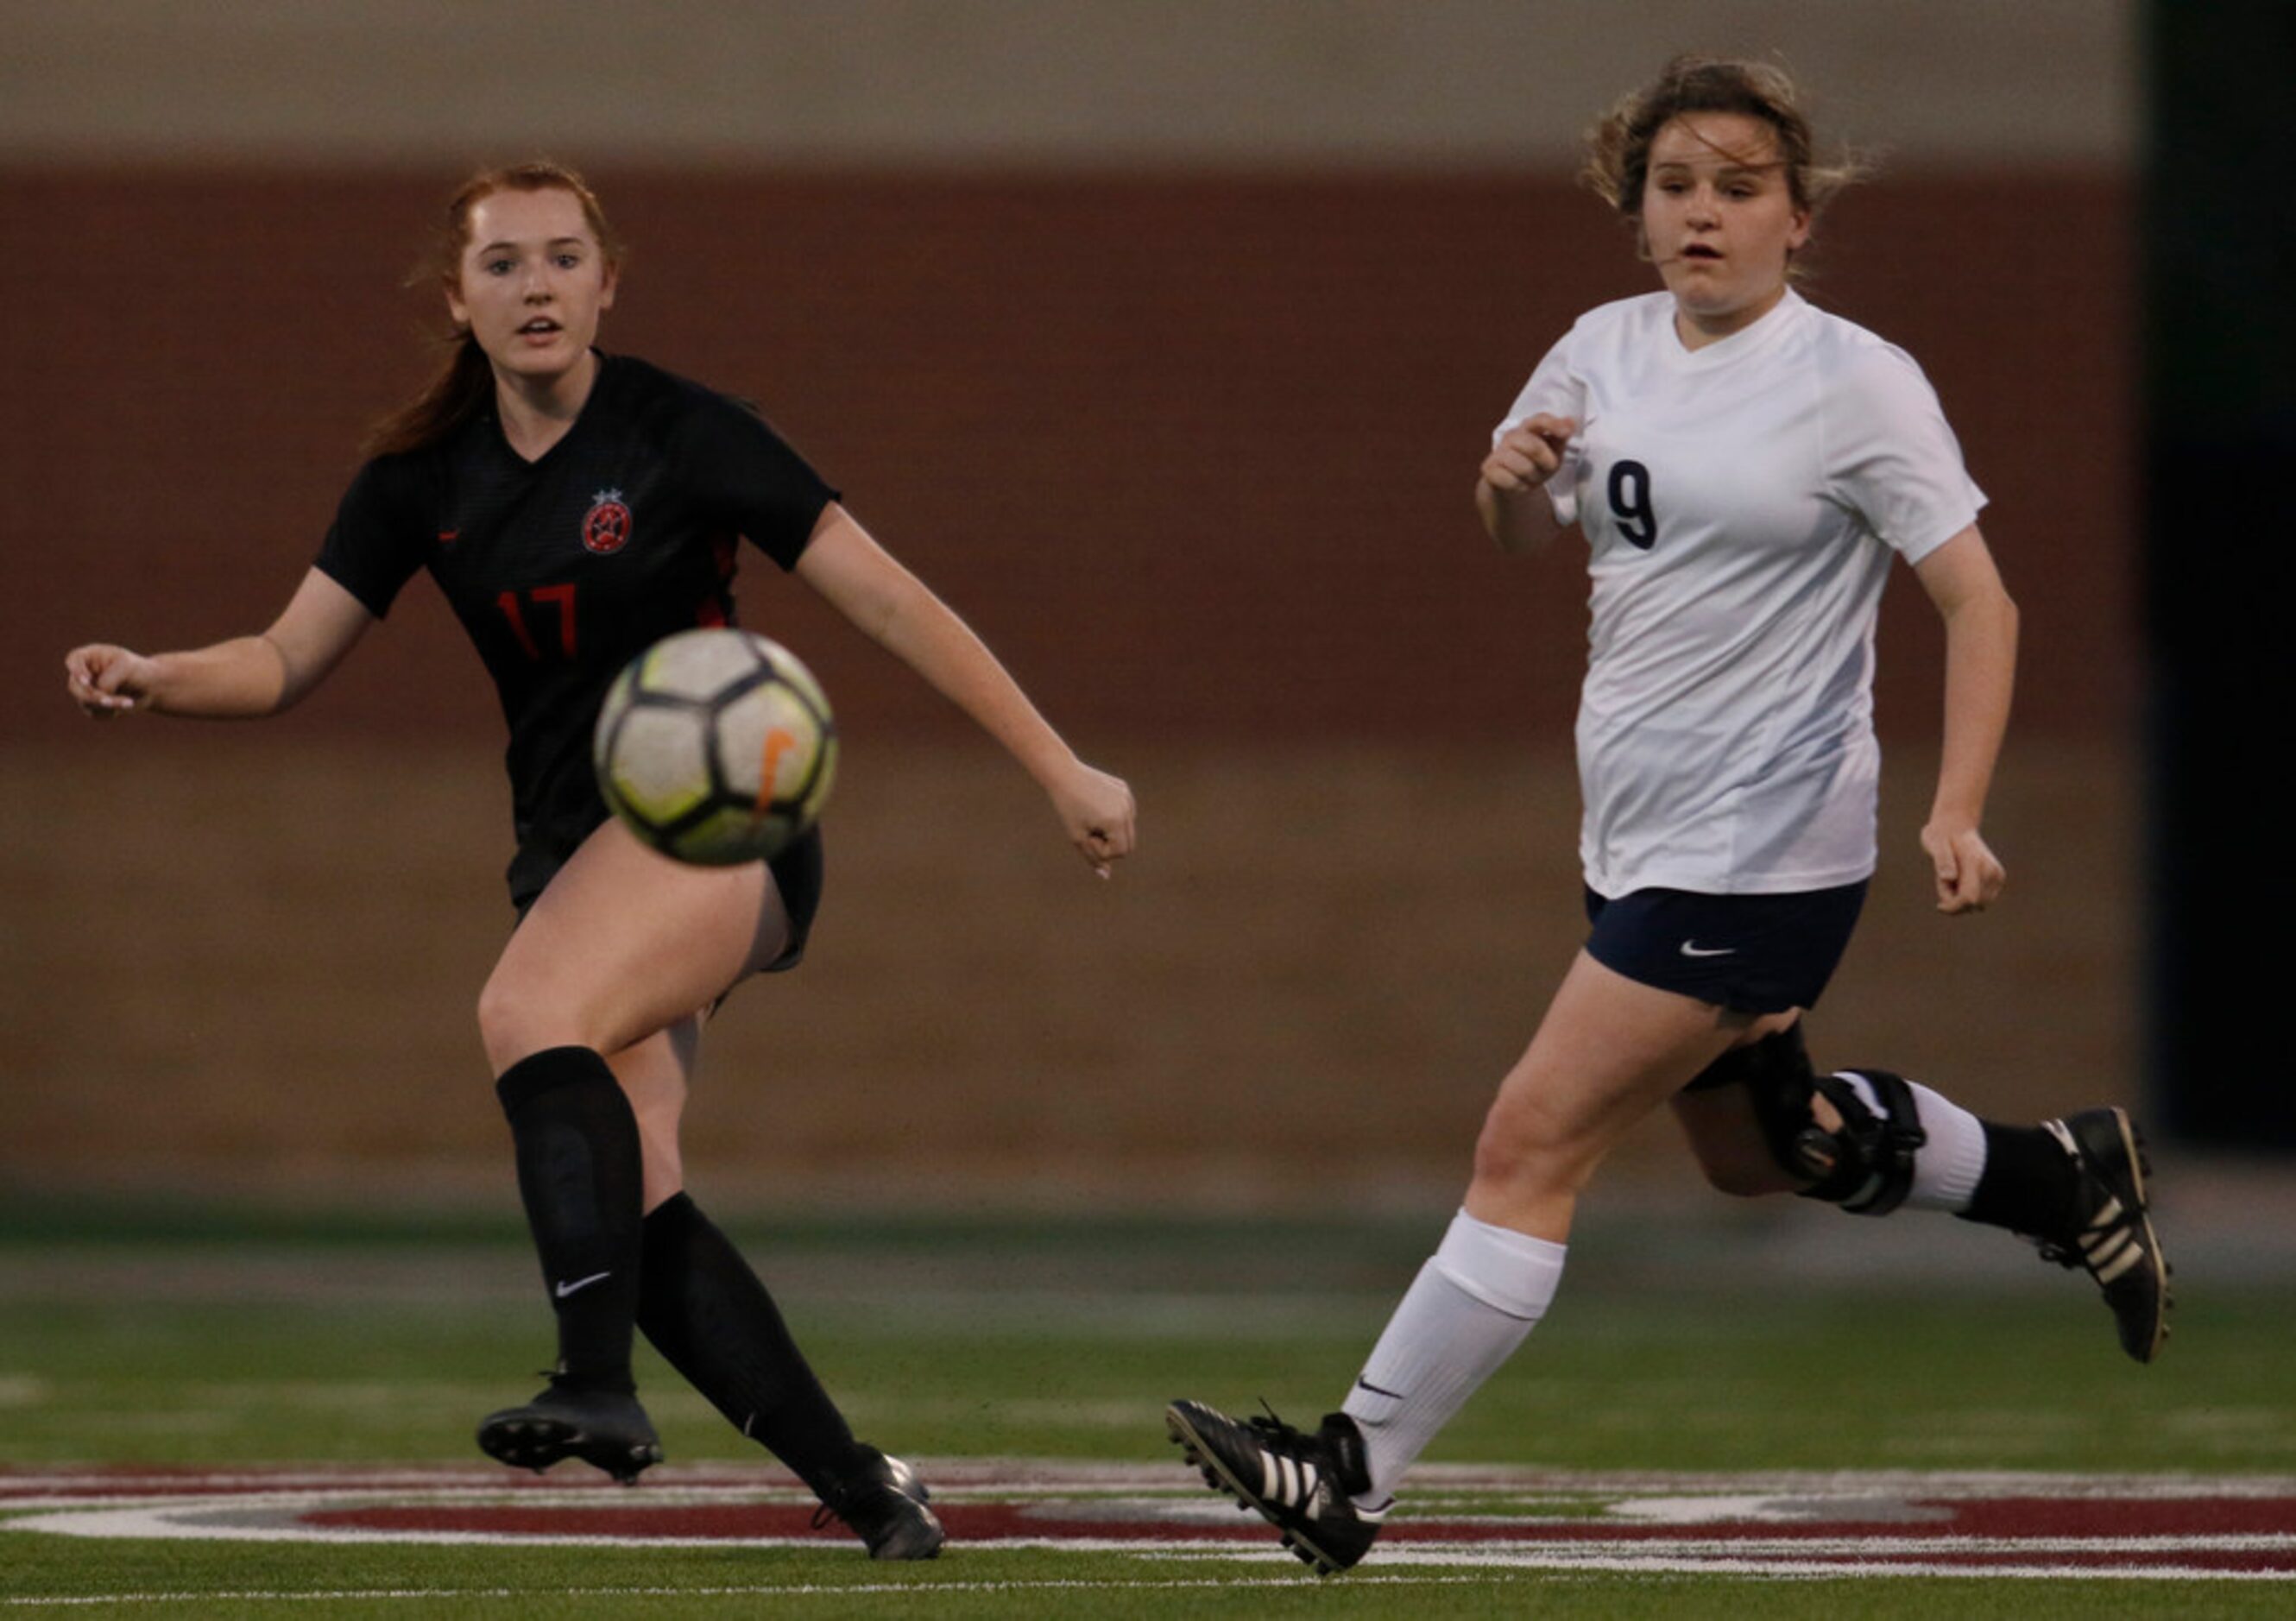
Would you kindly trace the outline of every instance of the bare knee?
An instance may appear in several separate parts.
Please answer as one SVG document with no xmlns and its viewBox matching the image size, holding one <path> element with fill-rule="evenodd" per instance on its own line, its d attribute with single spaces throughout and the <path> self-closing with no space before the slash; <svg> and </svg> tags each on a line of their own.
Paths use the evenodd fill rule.
<svg viewBox="0 0 2296 1621">
<path fill-rule="evenodd" d="M 1752 1198 L 1797 1191 L 1806 1181 L 1781 1165 L 1771 1138 L 1749 1109 L 1739 1087 L 1726 1092 L 1689 1094 L 1677 1101 L 1676 1111 L 1685 1130 L 1694 1156 L 1708 1183 L 1718 1191 L 1734 1197 Z"/>
<path fill-rule="evenodd" d="M 1506 1189 L 1516 1197 L 1575 1196 L 1591 1176 L 1595 1157 L 1550 1112 L 1533 1101 L 1503 1095 L 1489 1109 L 1475 1146 L 1473 1180 L 1481 1189 Z"/>
<path fill-rule="evenodd" d="M 481 991 L 476 1009 L 480 1036 L 490 1065 L 497 1076 L 525 1058 L 554 1046 L 594 1044 L 559 1005 L 515 970 L 499 963 Z"/>
<path fill-rule="evenodd" d="M 1762 1065 L 1775 1060 L 1792 1081 L 1808 1068 L 1796 1037 L 1791 1040 L 1775 1038 L 1734 1050 L 1710 1068 L 1710 1077 L 1729 1066 L 1734 1077 L 1729 1084 L 1699 1085 L 1681 1092 L 1672 1101 L 1673 1110 L 1709 1185 L 1733 1197 L 1758 1197 L 1797 1190 L 1803 1182 L 1781 1165 L 1776 1146 L 1784 1121 L 1765 1116 L 1765 1106 L 1775 1113 L 1800 1086 L 1778 1087 Z M 1757 1085 L 1763 1086 L 1763 1097 L 1756 1097 Z"/>
</svg>

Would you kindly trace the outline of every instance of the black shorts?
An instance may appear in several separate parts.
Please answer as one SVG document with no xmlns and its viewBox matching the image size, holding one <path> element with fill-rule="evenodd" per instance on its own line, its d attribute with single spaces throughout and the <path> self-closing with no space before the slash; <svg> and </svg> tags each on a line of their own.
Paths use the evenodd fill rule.
<svg viewBox="0 0 2296 1621">
<path fill-rule="evenodd" d="M 793 969 L 802 961 L 822 895 L 825 873 L 823 839 L 820 828 L 816 824 L 767 864 L 789 921 L 789 937 L 783 951 L 760 971 L 779 972 Z"/>
<path fill-rule="evenodd" d="M 1592 929 L 1585 948 L 1598 962 L 1633 980 L 1743 1013 L 1766 1014 L 1814 1006 L 1846 951 L 1869 885 L 1864 880 L 1833 888 L 1784 894 L 1710 895 L 1669 888 L 1645 888 L 1610 900 L 1587 888 L 1584 896 Z"/>
<path fill-rule="evenodd" d="M 816 824 L 767 864 L 789 921 L 789 937 L 783 951 L 760 971 L 778 972 L 794 969 L 802 961 L 824 888 L 825 871 L 822 833 Z M 559 867 L 571 856 L 570 848 L 545 861 L 536 848 L 521 846 L 519 861 L 513 864 L 513 905 L 521 921 Z"/>
</svg>

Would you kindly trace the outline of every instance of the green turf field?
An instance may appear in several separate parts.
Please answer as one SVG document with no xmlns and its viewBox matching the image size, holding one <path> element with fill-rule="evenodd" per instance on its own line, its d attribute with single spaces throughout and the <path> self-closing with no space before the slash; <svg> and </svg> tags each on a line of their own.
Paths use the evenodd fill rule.
<svg viewBox="0 0 2296 1621">
<path fill-rule="evenodd" d="M 1596 1495 L 1625 1470 L 1718 1478 L 1748 1471 L 2038 1471 L 2071 1482 L 2096 1477 L 2296 1477 L 2296 1285 L 2274 1276 L 2187 1280 L 2169 1353 L 2151 1370 L 2125 1363 L 2086 1283 L 2026 1261 L 1956 1286 L 1941 1263 L 1908 1292 L 1836 1279 L 1812 1289 L 1765 1263 L 1776 1232 L 1742 1226 L 1678 1240 L 1661 1224 L 1589 1224 L 1556 1314 L 1437 1445 L 1431 1463 L 1529 1466 L 1549 1477 L 1509 1511 L 1571 1514 L 1571 1478 Z M 525 1396 L 549 1354 L 545 1312 L 517 1229 L 496 1221 L 14 1205 L 0 1208 L 0 1486 L 97 1467 L 451 1466 L 487 1486 L 468 1436 L 480 1412 Z M 1335 1402 L 1443 1215 L 1345 1224 L 953 1218 L 737 1224 L 857 1431 L 958 1481 L 943 1501 L 989 1495 L 958 1461 L 1028 1460 L 1118 1471 L 1134 1494 L 1201 1497 L 1161 1434 L 1160 1404 L 1179 1394 L 1310 1420 Z M 92 1539 L 9 1529 L 0 1517 L 0 1613 L 727 1615 L 774 1613 L 1167 1614 L 1249 1603 L 1249 1613 L 1663 1615 L 1844 1616 L 2289 1614 L 2296 1583 L 1912 1577 L 1782 1580 L 1679 1572 L 1450 1568 L 1374 1559 L 1348 1578 L 1321 1584 L 1257 1544 L 1161 1559 L 1119 1551 L 964 1544 L 925 1568 L 873 1566 L 848 1546 L 627 1548 Z M 672 1464 L 631 1493 L 594 1492 L 581 1502 L 669 1502 L 682 1480 L 788 1480 L 650 1358 L 639 1374 Z"/>
</svg>

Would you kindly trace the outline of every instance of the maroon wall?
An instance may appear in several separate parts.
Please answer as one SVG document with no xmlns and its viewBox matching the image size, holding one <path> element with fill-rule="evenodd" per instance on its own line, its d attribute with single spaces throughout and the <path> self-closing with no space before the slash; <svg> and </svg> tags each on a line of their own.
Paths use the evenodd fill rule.
<svg viewBox="0 0 2296 1621">
<path fill-rule="evenodd" d="M 1085 881 L 1023 778 L 982 744 L 869 746 L 948 725 L 943 707 L 760 563 L 745 598 L 750 621 L 791 639 L 828 682 L 851 741 L 835 815 L 834 898 L 800 985 L 744 987 L 713 1044 L 690 1144 L 729 1197 L 1090 1188 L 1131 1200 L 1384 1187 L 1406 1172 L 1450 1193 L 1485 1103 L 1578 936 L 1568 724 L 1583 649 L 1583 573 L 1571 552 L 1519 564 L 1479 535 L 1468 495 L 1490 423 L 1577 310 L 1652 283 L 1594 202 L 1552 179 L 757 176 L 601 176 L 636 253 L 607 340 L 760 400 L 885 537 L 978 624 L 1083 749 L 1142 790 L 1144 847 L 1113 886 Z M 308 565 L 370 419 L 417 382 L 433 297 L 402 291 L 439 177 L 0 173 L 0 440 L 7 565 L 0 603 L 0 1030 L 7 1033 L 0 1174 L 342 1186 L 355 1167 L 399 1195 L 461 1167 L 499 1196 L 502 1141 L 469 1011 L 509 917 L 494 875 L 505 854 L 491 695 L 427 584 L 304 712 L 252 733 L 86 725 L 62 698 L 58 656 L 79 638 L 177 646 L 259 627 Z M 1882 716 L 1894 738 L 1881 872 L 1857 953 L 1825 1005 L 1827 1052 L 1903 1068 L 2021 1118 L 2128 1092 L 2133 920 L 2124 732 L 2131 690 L 2127 188 L 2031 174 L 1877 183 L 1826 221 L 1821 299 L 1902 342 L 1929 368 L 1994 504 L 1986 522 L 2027 613 L 2021 723 L 1990 819 L 2018 886 L 1982 929 L 1939 922 L 1915 838 L 1938 701 L 1934 617 L 1903 579 L 1887 610 Z M 1316 1121 L 1315 1155 L 1269 1121 Z"/>
<path fill-rule="evenodd" d="M 605 341 L 758 399 L 886 540 L 973 619 L 1065 724 L 1093 732 L 1213 741 L 1369 733 L 1554 734 L 1568 719 L 1581 652 L 1583 577 L 1566 558 L 1516 566 L 1489 551 L 1467 495 L 1487 430 L 1543 349 L 1583 307 L 1654 284 L 1595 201 L 1552 177 L 950 177 L 603 174 L 603 189 L 636 252 Z M 285 597 L 326 525 L 364 424 L 419 379 L 417 333 L 434 301 L 399 287 L 443 186 L 435 176 L 0 172 L 0 413 L 9 546 L 0 728 L 20 740 L 70 737 L 55 658 L 86 636 L 172 646 L 258 627 Z M 1903 343 L 1929 370 L 1992 503 L 1985 523 L 2027 612 L 2022 730 L 2089 735 L 2120 729 L 2132 692 L 2128 192 L 2116 178 L 2027 174 L 1884 179 L 1849 197 L 1823 226 L 1819 300 Z M 295 727 L 491 737 L 496 722 L 473 661 L 425 585 Z M 849 724 L 913 730 L 945 724 L 898 676 L 753 560 L 745 617 L 796 642 L 820 667 Z M 1916 592 L 1900 581 L 1884 623 L 1884 729 L 1934 726 L 1936 633 Z"/>
</svg>

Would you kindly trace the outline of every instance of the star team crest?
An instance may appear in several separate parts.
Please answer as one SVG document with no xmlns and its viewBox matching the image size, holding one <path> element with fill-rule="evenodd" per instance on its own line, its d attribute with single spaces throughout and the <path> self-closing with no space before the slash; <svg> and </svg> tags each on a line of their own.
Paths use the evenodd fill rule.
<svg viewBox="0 0 2296 1621">
<path fill-rule="evenodd" d="M 630 538 L 633 517 L 619 489 L 609 488 L 596 492 L 583 521 L 582 542 L 586 549 L 596 554 L 610 554 L 620 550 Z"/>
</svg>

